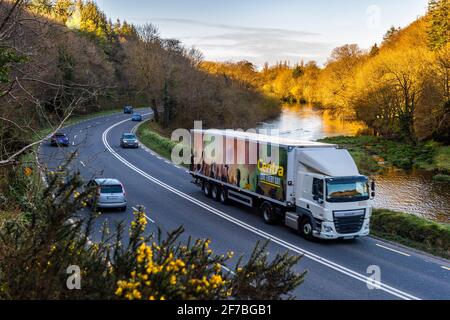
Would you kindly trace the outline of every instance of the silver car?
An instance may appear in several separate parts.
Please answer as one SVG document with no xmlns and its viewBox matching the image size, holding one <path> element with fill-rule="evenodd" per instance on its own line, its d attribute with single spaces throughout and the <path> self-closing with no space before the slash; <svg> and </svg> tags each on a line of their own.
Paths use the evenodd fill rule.
<svg viewBox="0 0 450 320">
<path fill-rule="evenodd" d="M 89 182 L 88 186 L 96 189 L 95 195 L 90 204 L 94 208 L 99 209 L 114 208 L 118 208 L 122 211 L 126 211 L 127 205 L 126 197 L 126 193 L 122 183 L 116 179 L 96 179 Z"/>
</svg>

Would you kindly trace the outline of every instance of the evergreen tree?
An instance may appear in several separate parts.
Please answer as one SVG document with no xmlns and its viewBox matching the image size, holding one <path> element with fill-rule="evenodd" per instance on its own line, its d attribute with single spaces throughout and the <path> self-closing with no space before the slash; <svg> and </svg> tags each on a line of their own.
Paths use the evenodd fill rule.
<svg viewBox="0 0 450 320">
<path fill-rule="evenodd" d="M 53 13 L 56 19 L 60 21 L 64 24 L 66 24 L 68 20 L 74 12 L 75 6 L 74 2 L 71 0 L 56 0 L 53 9 Z"/>
<path fill-rule="evenodd" d="M 393 26 L 391 26 L 391 27 L 386 33 L 383 38 L 383 42 L 387 42 L 391 40 L 392 40 L 392 38 L 400 32 L 401 28 L 399 27 L 397 28 Z"/>
<path fill-rule="evenodd" d="M 53 4 L 51 0 L 32 0 L 30 6 L 33 11 L 39 14 L 44 15 L 50 15 L 53 9 Z"/>
<path fill-rule="evenodd" d="M 428 33 L 429 45 L 431 49 L 436 50 L 441 48 L 445 46 L 448 42 L 450 38 L 450 0 L 429 0 L 429 26 Z"/>
<path fill-rule="evenodd" d="M 378 54 L 380 50 L 376 42 L 371 48 L 369 55 L 372 57 L 377 55 Z"/>
</svg>

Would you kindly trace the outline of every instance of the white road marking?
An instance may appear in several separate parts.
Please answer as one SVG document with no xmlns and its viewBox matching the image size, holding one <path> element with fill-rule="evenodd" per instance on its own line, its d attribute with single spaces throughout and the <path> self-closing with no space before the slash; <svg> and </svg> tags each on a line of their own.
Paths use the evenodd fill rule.
<svg viewBox="0 0 450 320">
<path fill-rule="evenodd" d="M 72 143 L 72 146 L 76 145 L 75 144 L 74 140 Z"/>
<path fill-rule="evenodd" d="M 77 135 L 74 135 L 74 139 L 78 138 L 77 137 Z"/>
<path fill-rule="evenodd" d="M 450 272 L 450 268 L 445 266 L 442 266 L 440 267 L 446 270 L 449 270 Z"/>
<path fill-rule="evenodd" d="M 394 249 L 378 244 L 375 245 L 377 246 L 387 250 L 400 254 L 405 256 L 410 257 L 410 255 Z"/>
<path fill-rule="evenodd" d="M 154 223 L 156 222 L 145 214 L 144 215 L 146 218 L 147 219 L 153 223 Z M 133 207 L 131 208 L 135 211 L 139 211 L 137 208 Z"/>
<path fill-rule="evenodd" d="M 168 160 L 166 160 L 164 161 L 168 164 L 172 164 L 172 162 Z"/>
<path fill-rule="evenodd" d="M 79 161 L 83 167 L 86 167 L 86 165 L 83 161 Z"/>
<path fill-rule="evenodd" d="M 114 128 L 128 121 L 129 120 L 123 120 L 111 126 L 104 131 L 102 135 L 102 140 L 105 146 L 112 155 L 129 168 L 138 173 L 150 181 L 200 207 L 250 232 L 275 243 L 296 253 L 303 255 L 308 258 L 341 273 L 366 284 L 369 283 L 376 286 L 381 290 L 399 298 L 406 300 L 420 300 L 420 298 L 378 281 L 374 281 L 372 278 L 354 271 L 309 251 L 301 248 L 271 234 L 256 228 L 215 208 L 206 204 L 187 194 L 157 179 L 130 163 L 116 152 L 109 144 L 107 140 L 108 133 Z"/>
</svg>

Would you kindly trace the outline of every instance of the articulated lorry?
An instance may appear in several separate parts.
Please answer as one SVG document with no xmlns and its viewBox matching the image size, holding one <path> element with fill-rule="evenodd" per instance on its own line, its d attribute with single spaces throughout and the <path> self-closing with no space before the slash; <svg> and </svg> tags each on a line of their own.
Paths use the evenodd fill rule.
<svg viewBox="0 0 450 320">
<path fill-rule="evenodd" d="M 205 195 L 225 204 L 232 201 L 257 209 L 266 223 L 273 224 L 281 222 L 296 230 L 308 239 L 316 238 L 327 239 L 351 239 L 369 235 L 375 185 L 367 177 L 360 174 L 353 159 L 347 150 L 339 149 L 338 145 L 300 141 L 274 136 L 227 130 L 193 130 L 191 136 L 192 155 L 190 172 Z"/>
</svg>

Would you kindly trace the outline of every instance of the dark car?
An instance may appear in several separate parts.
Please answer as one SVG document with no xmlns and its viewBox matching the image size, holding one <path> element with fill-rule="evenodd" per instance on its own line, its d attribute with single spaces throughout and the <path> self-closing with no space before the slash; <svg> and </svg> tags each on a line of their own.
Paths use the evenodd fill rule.
<svg viewBox="0 0 450 320">
<path fill-rule="evenodd" d="M 132 118 L 132 121 L 137 121 L 139 122 L 143 120 L 143 119 L 142 115 L 138 114 L 134 114 Z"/>
<path fill-rule="evenodd" d="M 124 114 L 133 114 L 133 107 L 131 106 L 125 106 L 124 109 Z"/>
<path fill-rule="evenodd" d="M 121 138 L 120 140 L 120 144 L 122 148 L 138 148 L 139 146 L 138 140 L 137 140 L 136 136 L 132 133 L 123 133 Z"/>
<path fill-rule="evenodd" d="M 62 133 L 55 133 L 55 134 L 51 136 L 50 141 L 51 145 L 54 146 L 69 146 L 69 139 L 66 134 Z"/>
</svg>

